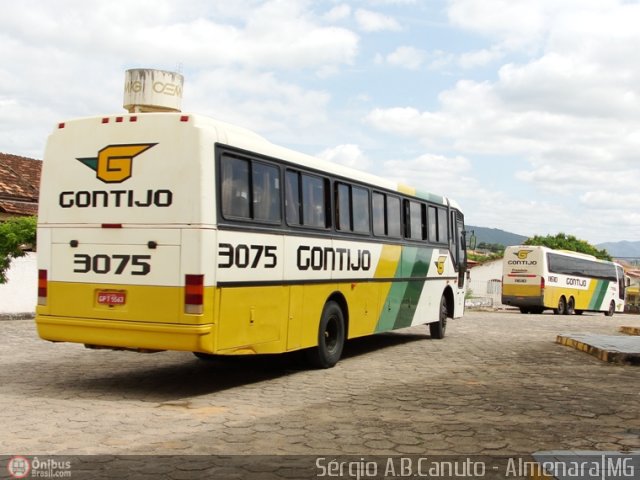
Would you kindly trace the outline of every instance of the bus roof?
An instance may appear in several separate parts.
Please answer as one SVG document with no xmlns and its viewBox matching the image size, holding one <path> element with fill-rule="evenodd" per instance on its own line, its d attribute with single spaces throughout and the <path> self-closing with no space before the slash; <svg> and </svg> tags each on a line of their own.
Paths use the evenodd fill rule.
<svg viewBox="0 0 640 480">
<path fill-rule="evenodd" d="M 521 249 L 537 249 L 541 250 L 545 252 L 552 252 L 558 254 L 576 258 L 581 258 L 598 262 L 611 263 L 618 265 L 618 263 L 599 259 L 593 255 L 564 249 L 553 249 L 545 246 L 533 245 L 518 245 L 506 247 L 510 250 Z"/>
<path fill-rule="evenodd" d="M 376 175 L 289 149 L 272 143 L 260 135 L 248 129 L 203 115 L 183 112 L 153 112 L 155 113 L 115 114 L 77 118 L 64 121 L 58 125 L 65 125 L 67 131 L 76 125 L 88 122 L 107 123 L 104 119 L 117 119 L 130 116 L 158 118 L 165 116 L 173 116 L 188 117 L 190 124 L 204 132 L 212 141 L 230 145 L 242 149 L 289 162 L 315 170 L 328 173 L 383 189 L 394 191 L 427 201 L 461 210 L 458 203 L 449 198 L 407 185 L 391 181 Z"/>
</svg>

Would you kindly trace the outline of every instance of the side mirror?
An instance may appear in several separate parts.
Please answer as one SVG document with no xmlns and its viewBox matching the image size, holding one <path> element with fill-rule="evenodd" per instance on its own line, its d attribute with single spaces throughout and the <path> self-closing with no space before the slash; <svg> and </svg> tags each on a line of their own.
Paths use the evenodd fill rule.
<svg viewBox="0 0 640 480">
<path fill-rule="evenodd" d="M 475 250 L 476 246 L 476 241 L 477 239 L 475 235 L 475 231 L 471 230 L 473 231 L 464 231 L 465 237 L 469 234 L 468 247 L 468 249 L 473 250 Z"/>
</svg>

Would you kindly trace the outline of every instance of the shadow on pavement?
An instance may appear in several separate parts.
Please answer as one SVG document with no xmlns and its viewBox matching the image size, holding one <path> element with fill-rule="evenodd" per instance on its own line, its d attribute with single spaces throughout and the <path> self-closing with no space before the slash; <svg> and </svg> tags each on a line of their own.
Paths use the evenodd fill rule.
<svg viewBox="0 0 640 480">
<path fill-rule="evenodd" d="M 76 350 L 71 358 L 62 352 L 59 358 L 53 357 L 45 369 L 37 368 L 30 362 L 13 364 L 9 378 L 16 380 L 14 386 L 28 394 L 40 394 L 46 391 L 46 395 L 56 398 L 81 398 L 105 400 L 128 399 L 142 401 L 163 402 L 218 392 L 310 370 L 302 351 L 273 355 L 237 356 L 214 356 L 205 360 L 200 359 L 187 352 L 163 352 L 151 354 L 117 351 L 84 352 Z M 385 333 L 349 340 L 345 345 L 342 361 L 406 343 L 430 339 L 429 335 L 401 331 Z"/>
</svg>

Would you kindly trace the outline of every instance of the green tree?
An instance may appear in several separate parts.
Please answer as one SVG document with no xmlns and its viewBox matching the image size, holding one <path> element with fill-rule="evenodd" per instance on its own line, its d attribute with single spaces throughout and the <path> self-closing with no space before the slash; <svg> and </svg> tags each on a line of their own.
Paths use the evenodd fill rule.
<svg viewBox="0 0 640 480">
<path fill-rule="evenodd" d="M 564 233 L 560 233 L 553 235 L 541 236 L 537 235 L 528 239 L 524 244 L 529 245 L 545 246 L 553 249 L 574 251 L 591 255 L 602 260 L 612 260 L 612 258 L 606 250 L 607 249 L 599 249 L 584 240 L 579 239 L 572 235 L 568 235 Z"/>
<path fill-rule="evenodd" d="M 0 223 L 0 285 L 7 282 L 6 274 L 13 259 L 25 255 L 23 248 L 26 244 L 35 246 L 36 242 L 36 233 L 37 217 L 16 217 Z"/>
</svg>

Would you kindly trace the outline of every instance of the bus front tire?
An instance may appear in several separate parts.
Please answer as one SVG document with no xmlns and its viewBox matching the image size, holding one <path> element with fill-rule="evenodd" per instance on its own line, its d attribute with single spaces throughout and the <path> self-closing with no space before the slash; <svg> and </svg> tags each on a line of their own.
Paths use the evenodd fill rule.
<svg viewBox="0 0 640 480">
<path fill-rule="evenodd" d="M 308 361 L 313 367 L 325 369 L 333 367 L 339 360 L 342 354 L 345 340 L 345 324 L 343 311 L 339 305 L 334 301 L 330 301 L 325 304 L 320 321 L 317 342 L 317 346 L 307 350 L 306 355 Z"/>
<path fill-rule="evenodd" d="M 571 315 L 575 314 L 575 300 L 573 296 L 571 297 L 570 297 L 568 302 L 566 306 L 565 312 L 567 315 Z"/>
<path fill-rule="evenodd" d="M 437 322 L 430 323 L 429 326 L 431 338 L 436 339 L 444 339 L 446 331 L 446 326 L 448 314 L 447 302 L 445 296 L 443 295 L 440 302 L 439 319 Z"/>
<path fill-rule="evenodd" d="M 615 312 L 615 302 L 612 300 L 610 303 L 609 308 L 604 314 L 609 317 L 613 316 Z"/>
</svg>

